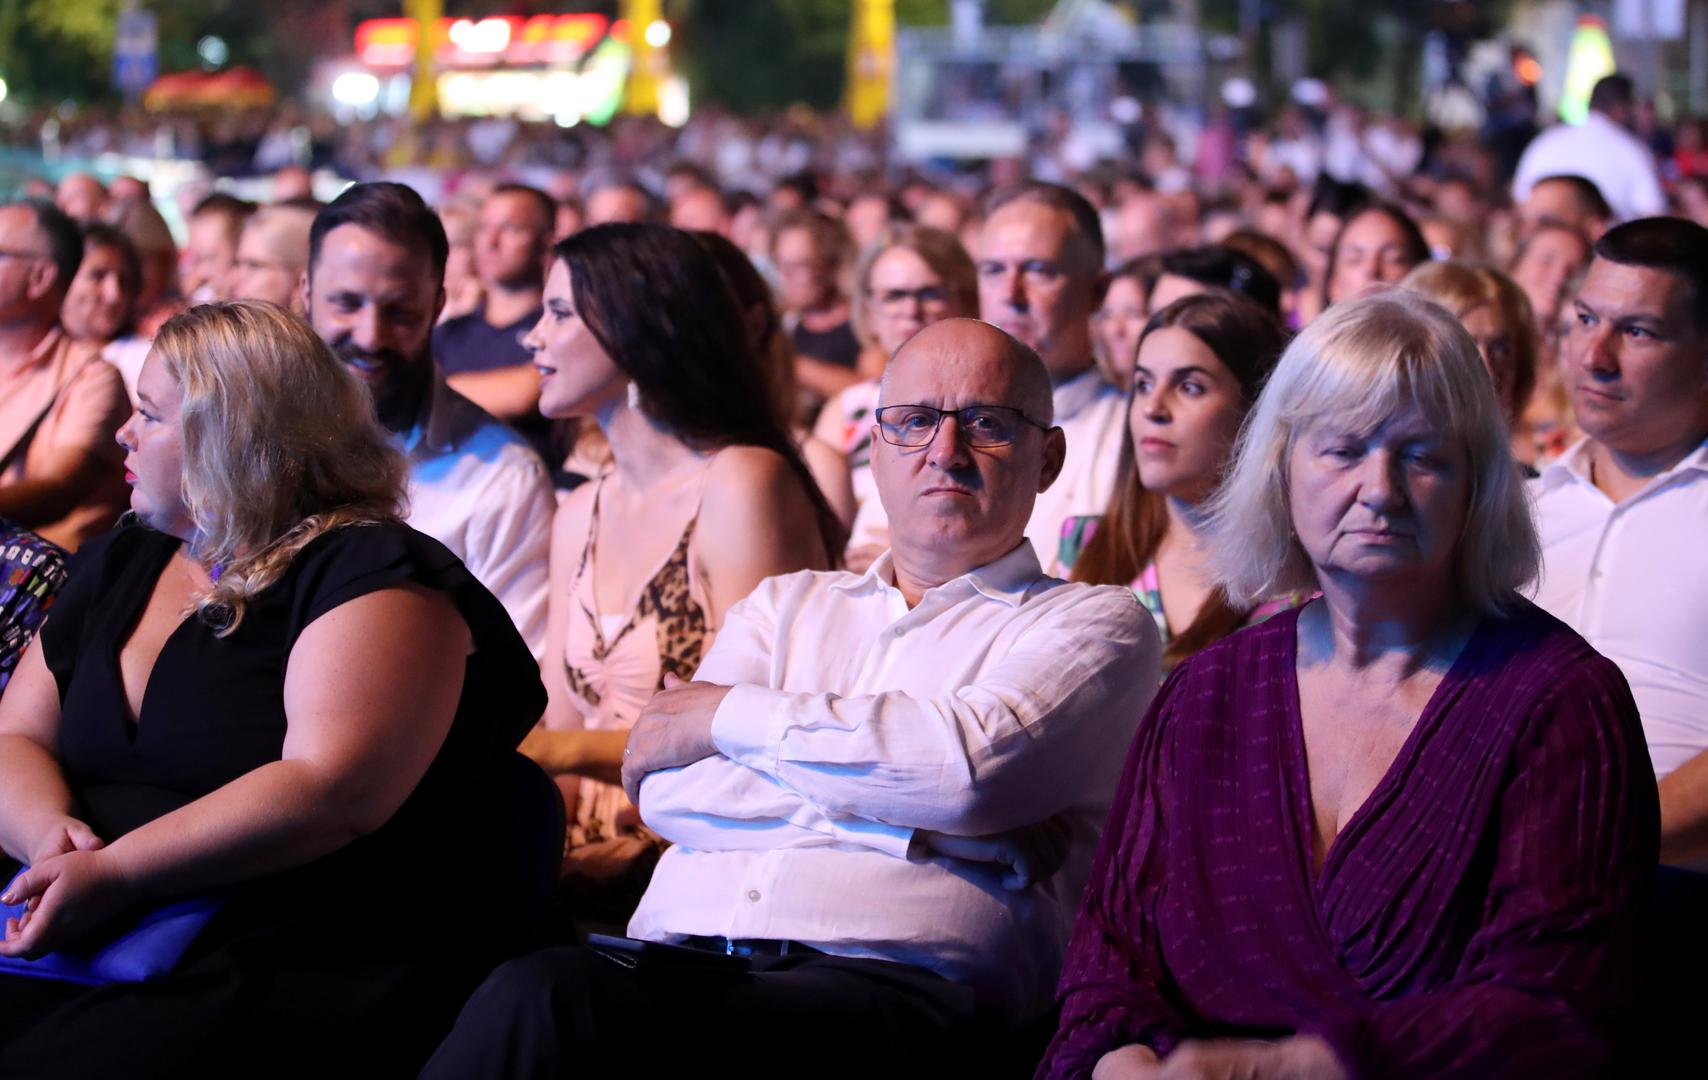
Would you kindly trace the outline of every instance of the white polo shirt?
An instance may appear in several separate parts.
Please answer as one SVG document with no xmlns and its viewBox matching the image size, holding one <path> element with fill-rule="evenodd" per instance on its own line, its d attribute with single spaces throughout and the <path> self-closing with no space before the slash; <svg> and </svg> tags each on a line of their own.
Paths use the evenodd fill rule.
<svg viewBox="0 0 1708 1080">
<path fill-rule="evenodd" d="M 1587 439 L 1577 443 L 1531 483 L 1543 553 L 1543 569 L 1533 600 L 1582 635 L 1599 651 L 1618 664 L 1633 690 L 1657 776 L 1663 777 L 1708 747 L 1708 441 L 1624 502 L 1616 504 L 1592 482 Z"/>
</svg>

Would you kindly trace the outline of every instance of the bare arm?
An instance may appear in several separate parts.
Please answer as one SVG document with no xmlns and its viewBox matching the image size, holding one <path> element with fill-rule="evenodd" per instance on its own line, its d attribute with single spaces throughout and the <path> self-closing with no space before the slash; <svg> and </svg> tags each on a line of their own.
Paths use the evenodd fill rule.
<svg viewBox="0 0 1708 1080">
<path fill-rule="evenodd" d="M 721 452 L 710 468 L 693 545 L 700 569 L 705 577 L 710 608 L 706 613 L 709 628 L 720 627 L 729 608 L 747 596 L 764 578 L 805 569 L 828 569 L 828 556 L 818 532 L 814 507 L 796 472 L 776 452 L 754 447 L 731 447 Z"/>
<path fill-rule="evenodd" d="M 79 505 L 105 476 L 110 476 L 119 468 L 109 456 L 82 448 L 68 447 L 56 451 L 31 478 L 0 486 L 0 516 L 28 527 L 39 527 L 63 518 Z"/>
<path fill-rule="evenodd" d="M 56 756 L 60 711 L 57 683 L 47 668 L 39 644 L 32 644 L 21 660 L 0 703 L 0 847 L 24 864 L 74 849 L 87 850 L 100 844 L 90 829 L 73 816 L 74 802 Z"/>
<path fill-rule="evenodd" d="M 814 436 L 806 439 L 801 445 L 801 453 L 822 494 L 845 526 L 852 524 L 856 508 L 847 458 L 829 444 Z"/>
<path fill-rule="evenodd" d="M 533 417 L 538 413 L 540 394 L 539 374 L 531 364 L 519 364 L 483 371 L 464 372 L 447 377 L 447 383 L 453 389 L 499 419 L 510 420 Z"/>
<path fill-rule="evenodd" d="M 585 484 L 572 494 L 557 513 L 553 525 L 550 556 L 550 581 L 545 652 L 541 660 L 541 676 L 547 690 L 547 708 L 543 721 L 524 738 L 519 750 L 552 775 L 567 774 L 585 776 L 611 783 L 619 782 L 626 731 L 588 731 L 568 689 L 565 667 L 565 651 L 573 581 L 587 538 L 593 487 Z"/>
<path fill-rule="evenodd" d="M 1673 864 L 1683 864 L 1708 856 L 1708 751 L 1703 751 L 1689 759 L 1659 782 L 1661 817 L 1661 862 Z"/>
<path fill-rule="evenodd" d="M 280 760 L 262 766 L 183 807 L 146 824 L 96 852 L 71 852 L 38 864 L 11 889 L 12 900 L 33 898 L 36 906 L 28 924 L 10 927 L 0 955 L 38 955 L 75 940 L 125 906 L 238 882 L 310 863 L 385 825 L 414 790 L 444 742 L 460 698 L 471 641 L 467 625 L 444 595 L 410 586 L 380 590 L 343 604 L 314 621 L 300 635 L 287 663 L 283 696 L 288 725 Z"/>
</svg>

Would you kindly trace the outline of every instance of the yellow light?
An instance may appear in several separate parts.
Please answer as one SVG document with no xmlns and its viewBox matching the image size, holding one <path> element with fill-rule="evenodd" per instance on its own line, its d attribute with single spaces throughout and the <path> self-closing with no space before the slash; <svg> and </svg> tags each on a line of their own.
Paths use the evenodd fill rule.
<svg viewBox="0 0 1708 1080">
<path fill-rule="evenodd" d="M 672 30 L 668 23 L 661 19 L 650 22 L 645 31 L 645 39 L 647 44 L 653 48 L 660 49 L 668 45 L 672 36 Z"/>
</svg>

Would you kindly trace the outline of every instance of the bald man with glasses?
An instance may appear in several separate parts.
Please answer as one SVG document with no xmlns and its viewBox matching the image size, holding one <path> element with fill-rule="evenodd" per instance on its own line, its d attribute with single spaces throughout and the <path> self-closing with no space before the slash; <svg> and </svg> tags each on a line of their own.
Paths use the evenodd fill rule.
<svg viewBox="0 0 1708 1080">
<path fill-rule="evenodd" d="M 1065 440 L 1053 423 L 1050 376 L 1034 351 L 987 323 L 957 318 L 921 330 L 891 361 L 882 388 L 872 463 L 879 494 L 890 515 L 892 546 L 866 573 L 805 572 L 768 579 L 732 610 L 692 684 L 676 684 L 656 695 L 632 731 L 622 779 L 648 824 L 672 841 L 629 928 L 631 943 L 543 952 L 503 966 L 471 1001 L 425 1075 L 557 1076 L 566 1068 L 618 1067 L 648 1035 L 667 1032 L 671 1046 L 753 1045 L 740 1067 L 748 1075 L 824 1075 L 974 1064 L 1005 1051 L 1004 1067 L 1030 1064 L 1004 1036 L 1048 1015 L 1065 943 L 1125 749 L 1157 685 L 1161 650 L 1154 625 L 1127 589 L 1066 583 L 1045 575 L 1024 533 L 1034 500 L 1060 470 Z"/>
</svg>

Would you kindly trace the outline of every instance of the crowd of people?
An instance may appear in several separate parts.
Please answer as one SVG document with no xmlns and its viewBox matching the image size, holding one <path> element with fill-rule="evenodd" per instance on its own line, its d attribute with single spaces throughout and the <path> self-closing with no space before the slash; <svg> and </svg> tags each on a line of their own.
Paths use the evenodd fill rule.
<svg viewBox="0 0 1708 1080">
<path fill-rule="evenodd" d="M 728 1052 L 752 1075 L 973 1072 L 1058 1078 L 1592 1076 L 1676 1067 L 1708 956 L 1708 669 L 1698 652 L 1705 563 L 1688 534 L 1708 509 L 1708 188 L 1657 159 L 1626 78 L 1597 84 L 1590 124 L 1544 131 L 1503 175 L 1492 151 L 1446 143 L 1426 156 L 1400 125 L 1370 124 L 1360 139 L 1292 111 L 1214 171 L 1211 134 L 1183 159 L 1162 138 L 1129 171 L 989 168 L 983 190 L 806 160 L 759 192 L 737 186 L 714 139 L 667 162 L 575 169 L 543 188 L 495 166 L 428 195 L 393 178 L 356 182 L 323 205 L 289 168 L 264 206 L 214 191 L 189 208 L 181 247 L 137 178 L 68 174 L 46 196 L 0 205 L 0 908 L 0 1075 L 299 1074 L 339 1040 L 338 1071 L 442 1077 L 642 1074 Z"/>
</svg>

